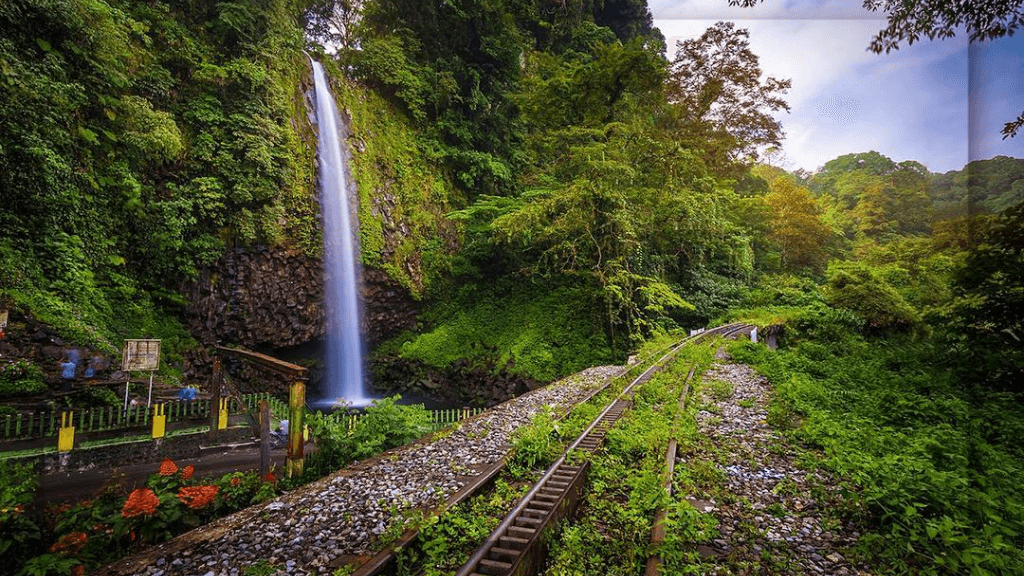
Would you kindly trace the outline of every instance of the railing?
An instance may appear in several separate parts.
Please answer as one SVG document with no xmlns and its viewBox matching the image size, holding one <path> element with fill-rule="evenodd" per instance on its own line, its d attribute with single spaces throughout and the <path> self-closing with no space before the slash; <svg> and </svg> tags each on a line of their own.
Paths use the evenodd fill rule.
<svg viewBox="0 0 1024 576">
<path fill-rule="evenodd" d="M 430 426 L 433 431 L 437 431 L 460 421 L 479 414 L 486 410 L 483 408 L 461 408 L 457 409 L 452 409 L 430 410 Z M 347 429 L 352 430 L 356 425 L 358 421 L 365 417 L 365 414 L 361 412 L 354 412 L 346 414 L 335 414 L 334 418 L 345 425 Z"/>
<path fill-rule="evenodd" d="M 152 407 L 138 406 L 131 407 L 126 411 L 119 407 L 110 406 L 83 410 L 73 410 L 72 423 L 78 434 L 115 431 L 146 430 L 151 426 L 153 411 Z M 57 436 L 61 422 L 61 410 L 47 413 L 9 415 L 0 419 L 0 441 L 27 440 Z M 189 421 L 206 422 L 210 417 L 211 399 L 199 399 L 188 401 L 174 401 L 165 403 L 166 424 Z M 437 430 L 483 412 L 483 408 L 436 409 L 431 411 L 431 428 Z M 242 401 L 249 413 L 256 413 L 260 400 L 267 400 L 275 419 L 287 418 L 288 404 L 267 393 L 242 395 Z M 362 417 L 363 413 L 352 413 L 340 417 L 351 430 Z M 233 415 L 241 413 L 240 407 L 232 400 L 229 404 L 229 414 Z"/>
<path fill-rule="evenodd" d="M 153 407 L 133 406 L 125 410 L 120 407 L 108 406 L 85 410 L 72 410 L 72 424 L 78 434 L 138 429 L 143 431 L 151 426 Z M 19 440 L 53 437 L 58 435 L 63 411 L 58 410 L 46 413 L 9 415 L 0 419 L 0 441 Z M 210 419 L 211 399 L 198 399 L 187 401 L 173 401 L 164 403 L 167 423 Z M 242 402 L 247 410 L 254 413 L 260 400 L 269 400 L 272 414 L 282 418 L 287 412 L 287 405 L 268 393 L 242 395 Z M 233 400 L 229 402 L 229 415 L 239 414 L 242 410 L 237 401 Z"/>
</svg>

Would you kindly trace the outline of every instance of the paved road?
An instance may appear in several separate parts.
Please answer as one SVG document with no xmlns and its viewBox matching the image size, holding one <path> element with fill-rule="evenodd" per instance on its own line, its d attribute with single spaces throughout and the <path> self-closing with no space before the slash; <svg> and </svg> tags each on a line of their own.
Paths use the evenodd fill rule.
<svg viewBox="0 0 1024 576">
<path fill-rule="evenodd" d="M 82 472 L 55 473 L 42 475 L 36 499 L 36 503 L 53 503 L 66 502 L 91 498 L 109 484 L 118 484 L 129 490 L 143 484 L 148 477 L 158 471 L 160 462 L 150 462 L 142 464 L 134 464 L 121 467 L 90 470 Z M 196 467 L 196 477 L 219 476 L 236 471 L 259 470 L 259 450 L 246 448 L 211 452 L 197 458 L 175 461 L 179 468 L 191 464 Z M 286 454 L 284 448 L 271 452 L 271 465 L 283 470 Z"/>
</svg>

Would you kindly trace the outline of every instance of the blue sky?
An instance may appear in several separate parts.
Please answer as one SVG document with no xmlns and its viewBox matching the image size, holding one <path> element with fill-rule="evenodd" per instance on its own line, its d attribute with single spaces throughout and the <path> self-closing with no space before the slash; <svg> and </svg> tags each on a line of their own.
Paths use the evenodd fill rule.
<svg viewBox="0 0 1024 576">
<path fill-rule="evenodd" d="M 883 16 L 863 10 L 861 0 L 769 0 L 752 9 L 731 8 L 726 0 L 648 0 L 655 22 L 667 39 L 671 58 L 677 40 L 698 36 L 717 20 L 729 20 L 750 31 L 750 42 L 765 75 L 791 79 L 793 85 L 786 97 L 792 112 L 779 115 L 787 135 L 783 143 L 785 168 L 813 170 L 841 154 L 875 150 L 897 161 L 918 160 L 935 173 L 962 168 L 969 160 L 990 158 L 997 155 L 1024 157 L 1024 132 L 1012 139 L 1001 140 L 1000 128 L 1024 111 L 1024 31 L 1011 38 L 969 46 L 964 34 L 952 39 L 919 42 L 888 54 L 875 54 L 865 49 L 874 35 L 886 25 Z"/>
</svg>

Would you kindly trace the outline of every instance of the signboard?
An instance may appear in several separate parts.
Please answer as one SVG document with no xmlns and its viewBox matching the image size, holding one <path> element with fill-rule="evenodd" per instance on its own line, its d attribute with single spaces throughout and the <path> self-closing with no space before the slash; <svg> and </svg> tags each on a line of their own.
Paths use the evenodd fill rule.
<svg viewBox="0 0 1024 576">
<path fill-rule="evenodd" d="M 133 371 L 156 371 L 159 369 L 160 347 L 161 340 L 147 339 L 137 339 L 133 340 L 125 340 L 125 345 L 122 360 L 122 370 L 130 372 Z"/>
<path fill-rule="evenodd" d="M 8 321 L 8 310 L 0 310 L 0 339 L 4 338 Z"/>
</svg>

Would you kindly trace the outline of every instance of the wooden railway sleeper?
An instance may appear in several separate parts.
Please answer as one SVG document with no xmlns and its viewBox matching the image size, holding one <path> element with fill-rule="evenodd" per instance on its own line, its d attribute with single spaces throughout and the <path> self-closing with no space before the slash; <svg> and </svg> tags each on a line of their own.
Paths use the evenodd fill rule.
<svg viewBox="0 0 1024 576">
<path fill-rule="evenodd" d="M 500 576 L 506 572 L 511 567 L 511 563 L 491 560 L 485 558 L 480 561 L 478 568 L 482 574 L 489 576 Z"/>
<path fill-rule="evenodd" d="M 539 532 L 551 518 L 559 518 L 562 513 L 562 497 L 579 497 L 580 486 L 574 486 L 582 467 L 564 465 L 564 454 L 513 512 L 505 519 L 488 540 L 456 574 L 464 576 L 503 576 L 516 567 L 517 573 L 523 567 L 520 563 L 539 540 Z M 598 448 L 609 430 L 631 404 L 632 393 L 635 385 L 648 381 L 656 370 L 656 366 L 652 366 L 634 380 L 570 447 L 567 454 L 576 449 L 593 452 Z M 659 362 L 663 362 L 671 356 L 687 341 L 698 341 L 692 338 L 673 347 Z"/>
<path fill-rule="evenodd" d="M 527 539 L 509 536 L 501 536 L 499 539 L 499 544 L 502 548 L 514 550 L 523 550 L 530 541 Z"/>
<path fill-rule="evenodd" d="M 536 532 L 536 530 L 532 528 L 513 525 L 508 527 L 506 533 L 509 537 L 526 540 L 527 542 Z"/>
<path fill-rule="evenodd" d="M 515 549 L 508 549 L 498 546 L 490 548 L 489 557 L 492 559 L 500 561 L 514 561 L 519 555 L 520 551 Z"/>
</svg>

